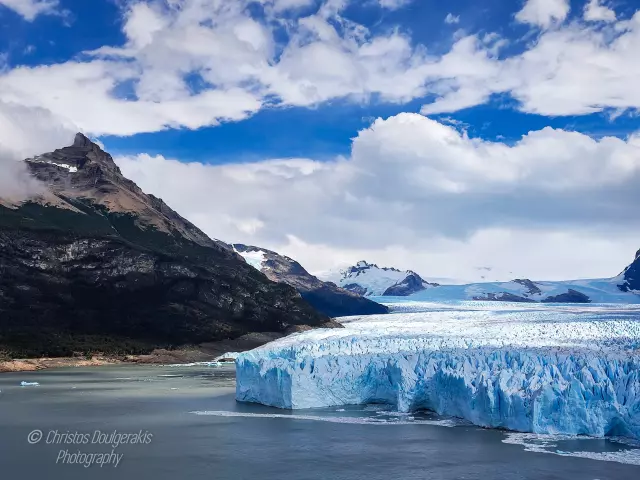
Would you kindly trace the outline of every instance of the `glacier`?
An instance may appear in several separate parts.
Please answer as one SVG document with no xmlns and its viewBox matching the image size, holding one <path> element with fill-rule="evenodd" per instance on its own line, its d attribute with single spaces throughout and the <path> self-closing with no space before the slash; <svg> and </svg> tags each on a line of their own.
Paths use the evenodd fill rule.
<svg viewBox="0 0 640 480">
<path fill-rule="evenodd" d="M 321 329 L 294 334 L 240 355 L 236 361 L 236 400 L 289 409 L 296 409 L 378 403 L 389 404 L 402 413 L 425 409 L 442 415 L 462 418 L 480 426 L 543 434 L 640 437 L 640 307 L 633 305 L 567 305 L 513 304 L 489 302 L 460 302 L 456 304 L 423 303 L 421 312 L 413 301 L 411 308 L 387 315 L 341 318 L 345 329 Z"/>
</svg>

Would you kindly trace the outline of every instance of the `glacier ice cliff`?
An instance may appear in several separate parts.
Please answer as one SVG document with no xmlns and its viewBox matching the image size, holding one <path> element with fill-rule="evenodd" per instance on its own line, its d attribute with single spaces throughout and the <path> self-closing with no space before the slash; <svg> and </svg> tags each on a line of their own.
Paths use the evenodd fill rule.
<svg viewBox="0 0 640 480">
<path fill-rule="evenodd" d="M 427 304 L 427 311 L 345 319 L 345 329 L 303 332 L 238 355 L 236 400 L 260 403 L 281 408 L 296 409 L 356 404 L 381 403 L 392 405 L 402 412 L 426 409 L 445 415 L 463 418 L 481 426 L 537 433 L 640 437 L 640 308 L 628 306 L 548 307 L 542 306 L 502 305 L 498 307 L 480 302 L 464 302 L 457 307 Z"/>
</svg>

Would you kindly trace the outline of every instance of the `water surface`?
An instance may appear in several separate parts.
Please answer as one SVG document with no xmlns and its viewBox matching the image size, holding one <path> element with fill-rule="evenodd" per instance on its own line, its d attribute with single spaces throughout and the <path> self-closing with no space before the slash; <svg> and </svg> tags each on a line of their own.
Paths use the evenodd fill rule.
<svg viewBox="0 0 640 480">
<path fill-rule="evenodd" d="M 369 480 L 454 479 L 640 479 L 640 450 L 625 444 L 602 440 L 521 435 L 479 428 L 453 419 L 443 419 L 428 414 L 398 415 L 382 406 L 333 408 L 290 412 L 251 404 L 237 404 L 234 399 L 234 367 L 107 366 L 0 375 L 0 478 L 49 480 L 100 479 L 203 479 L 214 480 L 299 479 L 320 480 L 365 479 Z M 103 434 L 151 434 L 150 442 L 116 446 L 96 444 L 55 443 L 55 435 L 94 435 L 96 430 Z M 56 462 L 61 452 L 96 454 L 114 452 L 122 457 L 119 464 L 89 465 Z M 35 444 L 28 443 L 28 435 L 35 430 L 43 431 L 43 438 Z M 37 382 L 41 385 L 20 387 L 20 381 Z"/>
</svg>

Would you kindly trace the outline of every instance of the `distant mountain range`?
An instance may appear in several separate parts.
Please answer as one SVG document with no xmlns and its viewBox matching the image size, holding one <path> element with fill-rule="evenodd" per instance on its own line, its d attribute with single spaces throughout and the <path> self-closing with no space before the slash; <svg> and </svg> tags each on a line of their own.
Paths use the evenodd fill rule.
<svg viewBox="0 0 640 480">
<path fill-rule="evenodd" d="M 485 282 L 462 284 L 440 284 L 426 281 L 418 274 L 410 270 L 404 271 L 387 267 L 382 268 L 362 260 L 354 266 L 332 271 L 320 276 L 325 280 L 330 280 L 350 291 L 368 297 L 406 297 L 410 300 L 439 301 L 458 300 L 475 300 L 521 302 L 564 303 L 640 303 L 640 250 L 633 263 L 626 268 L 621 274 L 613 278 L 564 281 L 533 281 L 529 279 L 516 279 L 506 282 Z"/>
<path fill-rule="evenodd" d="M 249 332 L 284 332 L 297 326 L 337 326 L 328 317 L 310 306 L 295 289 L 284 283 L 275 283 L 247 264 L 228 244 L 210 238 L 156 197 L 146 194 L 133 182 L 124 177 L 110 155 L 80 133 L 72 145 L 25 160 L 29 170 L 45 191 L 25 203 L 9 198 L 0 198 L 0 350 L 15 356 L 68 355 L 78 351 L 141 353 L 157 346 L 175 346 L 237 337 Z"/>
<path fill-rule="evenodd" d="M 251 265 L 263 273 L 272 281 L 285 283 L 295 288 L 301 293 L 302 297 L 320 312 L 332 317 L 340 316 L 376 314 L 388 313 L 388 308 L 380 304 L 364 298 L 358 294 L 341 288 L 330 282 L 324 282 L 309 273 L 295 260 L 272 251 L 258 247 L 234 243 L 233 248 Z"/>
</svg>

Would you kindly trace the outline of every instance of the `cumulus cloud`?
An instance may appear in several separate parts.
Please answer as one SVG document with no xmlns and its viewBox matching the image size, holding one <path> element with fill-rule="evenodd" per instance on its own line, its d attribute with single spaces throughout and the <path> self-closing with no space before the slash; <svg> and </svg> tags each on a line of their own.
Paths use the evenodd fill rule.
<svg viewBox="0 0 640 480">
<path fill-rule="evenodd" d="M 411 3 L 414 0 L 378 0 L 381 7 L 391 10 L 396 10 L 405 6 Z"/>
<path fill-rule="evenodd" d="M 545 115 L 580 115 L 603 111 L 608 108 L 638 110 L 640 106 L 640 90 L 634 87 L 640 75 L 640 64 L 631 60 L 640 47 L 640 11 L 628 21 L 618 22 L 615 29 L 590 27 L 577 23 L 542 33 L 530 47 L 520 55 L 504 58 L 498 57 L 503 44 L 500 38 L 494 35 L 481 37 L 474 35 L 461 38 L 450 51 L 428 70 L 441 77 L 430 86 L 440 94 L 434 103 L 425 105 L 422 112 L 426 114 L 453 111 L 484 103 L 496 94 L 509 94 L 518 101 L 520 110 Z"/>
<path fill-rule="evenodd" d="M 547 115 L 577 115 L 606 110 L 639 109 L 640 91 L 635 87 L 640 74 L 635 57 L 640 45 L 640 12 L 628 20 L 612 22 L 604 29 L 601 24 L 580 22 L 562 23 L 569 5 L 559 0 L 530 0 L 517 15 L 520 20 L 553 27 L 544 31 L 520 53 L 505 55 L 507 39 L 493 32 L 457 37 L 449 51 L 442 55 L 431 55 L 428 45 L 417 44 L 408 32 L 396 28 L 374 33 L 343 15 L 347 0 L 308 1 L 304 0 L 262 0 L 263 14 L 252 16 L 246 0 L 225 3 L 218 0 L 186 0 L 179 3 L 153 0 L 125 4 L 122 28 L 127 40 L 123 46 L 104 46 L 68 62 L 52 65 L 22 66 L 0 72 L 0 100 L 48 110 L 93 135 L 109 134 L 124 135 L 174 128 L 195 128 L 244 119 L 265 107 L 294 106 L 309 107 L 341 97 L 362 103 L 373 97 L 380 101 L 401 103 L 431 95 L 436 101 L 424 106 L 423 114 L 451 112 L 488 102 L 496 94 L 513 96 L 519 110 Z M 287 19 L 277 12 L 287 10 Z"/>
<path fill-rule="evenodd" d="M 249 164 L 213 166 L 144 155 L 116 159 L 124 173 L 144 189 L 158 195 L 214 237 L 264 246 L 291 255 L 313 270 L 323 270 L 339 259 L 354 261 L 360 256 L 383 263 L 406 258 L 404 265 L 433 276 L 461 275 L 452 265 L 463 255 L 469 262 L 460 264 L 462 269 L 474 267 L 486 257 L 501 267 L 512 264 L 516 275 L 560 278 L 567 275 L 606 275 L 605 266 L 620 265 L 636 250 L 640 224 L 635 207 L 640 198 L 636 187 L 640 169 L 640 137 L 593 139 L 580 133 L 548 128 L 530 133 L 512 145 L 472 138 L 450 127 L 418 114 L 401 114 L 385 120 L 378 119 L 354 139 L 351 156 L 326 163 L 302 159 L 269 161 Z M 587 249 L 581 250 L 583 266 L 573 270 L 577 256 L 554 263 L 535 264 L 556 241 L 555 259 L 571 251 L 572 242 L 583 241 L 590 246 L 623 242 L 623 249 L 597 252 L 607 258 L 587 261 Z M 315 256 L 323 250 L 335 254 Z M 488 256 L 492 244 L 497 250 Z M 416 258 L 412 266 L 409 261 L 412 255 Z"/>
<path fill-rule="evenodd" d="M 554 24 L 563 22 L 566 18 L 570 10 L 569 0 L 526 0 L 522 9 L 516 14 L 515 18 L 520 22 L 538 26 L 542 28 L 548 28 Z"/>
<path fill-rule="evenodd" d="M 455 24 L 459 23 L 460 19 L 460 16 L 453 15 L 452 13 L 448 13 L 445 18 L 445 23 L 448 24 Z"/>
<path fill-rule="evenodd" d="M 615 11 L 606 6 L 601 4 L 600 0 L 591 0 L 585 5 L 584 12 L 584 16 L 585 20 L 589 21 L 616 22 L 616 15 Z"/>
<path fill-rule="evenodd" d="M 23 17 L 28 21 L 33 21 L 38 15 L 45 14 L 54 14 L 58 13 L 59 1 L 57 0 L 0 0 L 0 4 L 14 11 Z"/>
</svg>

